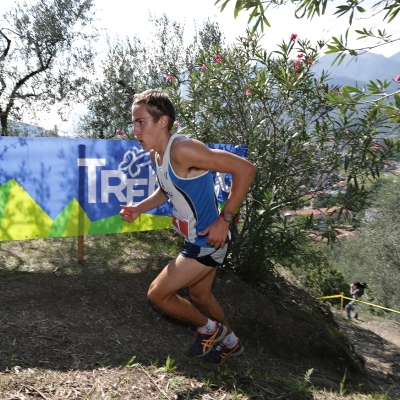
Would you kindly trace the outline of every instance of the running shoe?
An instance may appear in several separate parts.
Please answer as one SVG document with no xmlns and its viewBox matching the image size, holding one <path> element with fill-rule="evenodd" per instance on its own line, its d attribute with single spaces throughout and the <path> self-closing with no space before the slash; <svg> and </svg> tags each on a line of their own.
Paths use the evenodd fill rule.
<svg viewBox="0 0 400 400">
<path fill-rule="evenodd" d="M 216 321 L 216 328 L 214 332 L 210 334 L 197 332 L 197 336 L 194 342 L 191 346 L 189 350 L 189 355 L 199 357 L 203 356 L 209 353 L 212 349 L 215 344 L 220 342 L 226 335 L 227 327 Z"/>
<path fill-rule="evenodd" d="M 231 348 L 222 343 L 220 343 L 206 356 L 206 360 L 212 363 L 217 365 L 221 365 L 225 362 L 228 357 L 239 356 L 244 352 L 244 348 L 239 339 L 236 344 Z"/>
</svg>

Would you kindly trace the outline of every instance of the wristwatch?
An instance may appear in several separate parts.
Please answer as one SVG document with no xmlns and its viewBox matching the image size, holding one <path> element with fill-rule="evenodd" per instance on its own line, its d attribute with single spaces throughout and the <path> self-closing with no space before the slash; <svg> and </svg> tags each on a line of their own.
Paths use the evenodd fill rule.
<svg viewBox="0 0 400 400">
<path fill-rule="evenodd" d="M 222 217 L 224 221 L 230 222 L 236 217 L 232 214 L 222 210 L 220 213 L 221 218 Z"/>
</svg>

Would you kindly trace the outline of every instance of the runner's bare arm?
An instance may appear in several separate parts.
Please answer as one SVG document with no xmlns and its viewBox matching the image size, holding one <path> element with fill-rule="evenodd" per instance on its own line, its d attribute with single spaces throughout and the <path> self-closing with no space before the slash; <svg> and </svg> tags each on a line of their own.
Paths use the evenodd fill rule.
<svg viewBox="0 0 400 400">
<path fill-rule="evenodd" d="M 192 168 L 203 170 L 213 170 L 217 172 L 232 174 L 232 183 L 227 201 L 223 210 L 233 214 L 241 204 L 248 191 L 256 173 L 256 167 L 248 161 L 227 151 L 211 149 L 201 142 L 191 139 L 186 139 L 178 142 L 171 150 L 171 160 L 174 169 L 181 176 L 185 176 L 185 171 L 189 171 Z M 208 234 L 208 243 L 216 247 L 224 245 L 227 237 L 227 233 L 229 229 L 229 224 L 221 218 L 218 218 L 216 222 L 201 233 L 205 235 Z"/>
</svg>

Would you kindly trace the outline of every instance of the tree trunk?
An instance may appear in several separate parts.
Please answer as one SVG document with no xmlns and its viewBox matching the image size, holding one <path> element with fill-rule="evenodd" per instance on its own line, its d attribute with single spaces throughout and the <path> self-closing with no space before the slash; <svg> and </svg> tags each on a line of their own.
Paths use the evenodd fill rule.
<svg viewBox="0 0 400 400">
<path fill-rule="evenodd" d="M 1 127 L 1 132 L 0 136 L 8 136 L 8 121 L 7 114 L 4 114 L 4 113 L 0 115 Z"/>
</svg>

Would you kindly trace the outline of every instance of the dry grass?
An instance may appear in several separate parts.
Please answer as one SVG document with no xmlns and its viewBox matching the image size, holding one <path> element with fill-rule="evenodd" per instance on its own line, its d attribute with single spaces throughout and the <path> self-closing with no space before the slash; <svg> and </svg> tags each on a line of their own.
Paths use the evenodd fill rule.
<svg viewBox="0 0 400 400">
<path fill-rule="evenodd" d="M 119 235 L 86 237 L 86 262 L 82 265 L 77 264 L 76 238 L 0 243 L 0 400 L 43 399 L 53 400 L 74 399 L 297 399 L 386 399 L 378 387 L 390 388 L 392 381 L 387 371 L 375 371 L 376 386 L 354 361 L 363 359 L 352 356 L 334 321 L 304 292 L 278 279 L 262 292 L 244 282 L 227 270 L 220 270 L 215 285 L 215 294 L 222 302 L 230 320 L 243 342 L 246 350 L 244 356 L 228 361 L 223 367 L 213 367 L 202 360 L 189 358 L 185 353 L 195 334 L 193 328 L 170 319 L 146 301 L 147 287 L 159 271 L 179 249 L 180 240 L 167 231 Z M 381 337 L 374 335 L 375 346 L 382 345 Z M 341 385 L 346 368 L 347 374 L 345 385 Z M 310 380 L 305 375 L 313 368 Z M 390 354 L 398 357 L 393 347 Z M 362 340 L 369 340 L 366 332 Z"/>
</svg>

